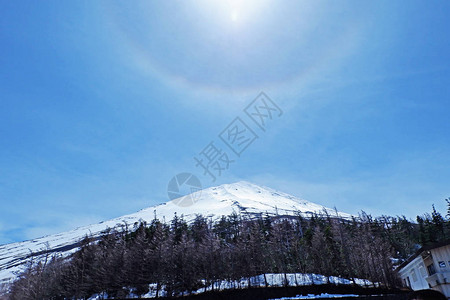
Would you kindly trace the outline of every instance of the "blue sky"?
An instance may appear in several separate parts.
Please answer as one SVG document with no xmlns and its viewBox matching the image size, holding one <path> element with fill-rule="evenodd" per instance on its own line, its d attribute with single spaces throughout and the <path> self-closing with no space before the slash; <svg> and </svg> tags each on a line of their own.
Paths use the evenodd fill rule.
<svg viewBox="0 0 450 300">
<path fill-rule="evenodd" d="M 450 196 L 450 25 L 448 1 L 241 1 L 184 1 L 151 2 L 53 1 L 0 1 L 0 243 L 24 240 L 123 215 L 167 200 L 167 182 L 178 172 L 196 173 L 205 187 L 242 180 L 271 187 L 351 214 L 363 210 L 374 215 L 405 215 L 410 218 L 430 210 L 433 203 L 444 213 L 446 198 Z M 196 167 L 193 158 L 212 141 L 221 146 L 218 134 L 237 116 L 245 118 L 243 110 L 262 90 L 283 109 L 283 115 L 269 124 L 266 132 L 255 129 L 259 137 L 240 157 L 229 156 L 236 160 L 214 183 Z"/>
</svg>

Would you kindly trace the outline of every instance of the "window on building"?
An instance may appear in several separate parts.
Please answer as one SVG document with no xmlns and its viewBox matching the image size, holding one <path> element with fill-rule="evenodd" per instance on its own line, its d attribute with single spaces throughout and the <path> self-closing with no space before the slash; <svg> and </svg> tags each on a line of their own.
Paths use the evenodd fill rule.
<svg viewBox="0 0 450 300">
<path fill-rule="evenodd" d="M 419 266 L 419 270 L 421 277 L 425 277 L 427 276 L 424 266 L 420 265 L 422 266 Z"/>
<path fill-rule="evenodd" d="M 427 267 L 429 275 L 430 276 L 436 273 L 436 271 L 433 263 L 427 266 Z"/>
<path fill-rule="evenodd" d="M 411 284 L 409 276 L 405 279 L 407 279 L 407 286 L 410 287 L 411 287 Z"/>
<path fill-rule="evenodd" d="M 446 266 L 445 261 L 439 261 L 438 264 L 440 268 L 445 268 Z"/>
<path fill-rule="evenodd" d="M 411 272 L 411 276 L 414 282 L 417 282 L 417 277 L 415 269 L 412 269 Z"/>
</svg>

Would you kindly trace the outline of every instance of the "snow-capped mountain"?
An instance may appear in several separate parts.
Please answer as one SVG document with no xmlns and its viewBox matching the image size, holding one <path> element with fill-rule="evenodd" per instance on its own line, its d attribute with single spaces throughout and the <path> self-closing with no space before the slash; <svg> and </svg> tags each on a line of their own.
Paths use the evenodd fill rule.
<svg viewBox="0 0 450 300">
<path fill-rule="evenodd" d="M 126 223 L 131 226 L 136 222 L 143 220 L 149 222 L 156 217 L 160 220 L 170 221 L 175 213 L 179 216 L 184 215 L 184 219 L 188 221 L 194 219 L 197 214 L 217 219 L 224 215 L 228 215 L 234 212 L 252 215 L 264 213 L 271 215 L 294 215 L 300 212 L 306 216 L 315 212 L 320 213 L 326 212 L 332 215 L 337 215 L 335 210 L 265 187 L 241 181 L 236 183 L 223 185 L 209 188 L 196 192 L 192 196 L 196 202 L 192 205 L 185 207 L 179 205 L 177 199 L 169 202 L 147 208 L 137 212 L 96 224 L 77 228 L 70 231 L 26 241 L 8 244 L 0 246 L 0 283 L 10 281 L 16 277 L 16 273 L 22 270 L 27 260 L 31 257 L 39 259 L 46 253 L 56 253 L 67 255 L 77 250 L 79 240 L 87 235 L 100 236 L 102 231 Z M 350 218 L 350 214 L 338 212 L 339 217 Z"/>
</svg>

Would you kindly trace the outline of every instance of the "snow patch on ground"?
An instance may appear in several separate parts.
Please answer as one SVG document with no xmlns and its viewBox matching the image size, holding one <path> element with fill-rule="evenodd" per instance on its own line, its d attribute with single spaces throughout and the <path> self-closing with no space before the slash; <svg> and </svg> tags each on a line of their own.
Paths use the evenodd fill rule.
<svg viewBox="0 0 450 300">
<path fill-rule="evenodd" d="M 317 295 L 311 294 L 304 296 L 299 295 L 294 297 L 288 297 L 269 299 L 270 300 L 289 300 L 308 299 L 312 299 L 331 298 L 335 298 L 354 297 L 359 297 L 359 295 L 350 294 L 344 295 L 346 294 L 331 294 L 323 293 L 325 294 Z"/>
<path fill-rule="evenodd" d="M 362 279 L 355 279 L 355 282 L 344 278 L 333 276 L 328 277 L 323 275 L 313 274 L 290 273 L 282 274 L 269 273 L 267 274 L 263 274 L 249 278 L 242 278 L 241 280 L 231 281 L 223 280 L 193 292 L 191 294 L 200 294 L 204 292 L 233 289 L 244 289 L 249 287 L 265 287 L 266 285 L 264 277 L 266 278 L 268 287 L 298 286 L 304 286 L 313 284 L 318 285 L 330 283 L 335 284 L 349 285 L 354 283 L 361 286 L 378 286 L 378 284 L 374 284 L 368 280 Z M 150 284 L 149 287 L 150 291 L 141 297 L 148 298 L 156 298 L 156 284 Z M 164 296 L 168 296 L 163 286 L 158 295 L 159 297 Z M 310 298 L 297 298 L 281 298 L 284 299 L 312 299 Z M 130 295 L 128 296 L 138 298 L 137 295 Z M 90 300 L 98 299 L 94 297 L 89 299 Z"/>
</svg>

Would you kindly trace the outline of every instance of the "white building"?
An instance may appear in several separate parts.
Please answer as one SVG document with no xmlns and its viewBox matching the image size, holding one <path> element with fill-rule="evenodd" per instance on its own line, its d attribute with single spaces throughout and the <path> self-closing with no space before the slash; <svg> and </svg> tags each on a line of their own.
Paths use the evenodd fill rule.
<svg viewBox="0 0 450 300">
<path fill-rule="evenodd" d="M 412 290 L 433 289 L 443 293 L 448 298 L 450 298 L 450 241 L 440 243 L 419 249 L 416 253 L 401 265 L 397 268 L 398 273 L 401 278 L 404 285 L 411 288 Z"/>
</svg>

